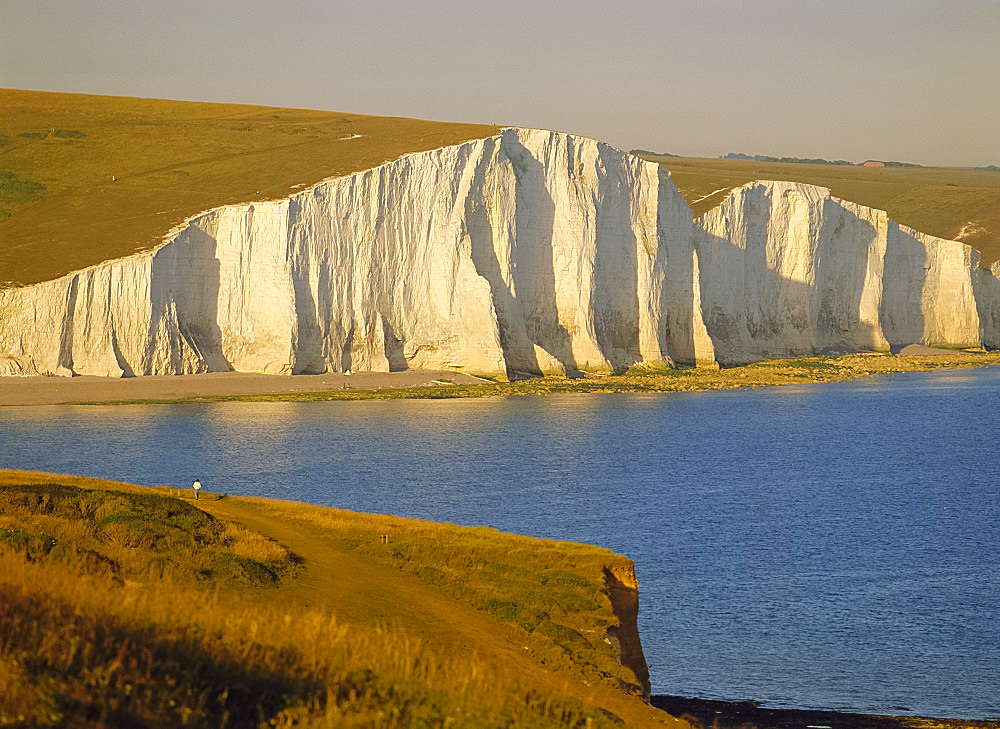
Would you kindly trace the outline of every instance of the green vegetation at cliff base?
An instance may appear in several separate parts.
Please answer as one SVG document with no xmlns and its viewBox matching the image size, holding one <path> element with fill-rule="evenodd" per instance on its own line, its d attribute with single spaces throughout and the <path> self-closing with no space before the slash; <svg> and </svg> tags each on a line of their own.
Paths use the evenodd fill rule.
<svg viewBox="0 0 1000 729">
<path fill-rule="evenodd" d="M 203 396 L 175 399 L 148 399 L 82 404 L 148 404 L 174 402 L 269 401 L 301 402 L 305 401 L 399 399 L 446 399 L 570 393 L 660 393 L 689 392 L 847 381 L 871 375 L 956 368 L 974 368 L 1000 365 L 1000 352 L 987 352 L 980 350 L 957 350 L 945 354 L 901 356 L 884 353 L 870 353 L 839 356 L 771 360 L 727 368 L 707 367 L 687 368 L 641 365 L 632 367 L 618 375 L 574 377 L 554 376 L 528 378 L 511 381 L 485 381 L 475 384 L 456 384 L 439 381 L 435 384 L 412 387 L 385 387 L 374 389 L 355 389 L 346 384 L 338 389 L 307 392 L 277 392 L 264 394 Z M 289 386 L 294 385 L 294 378 L 289 378 Z"/>
</svg>

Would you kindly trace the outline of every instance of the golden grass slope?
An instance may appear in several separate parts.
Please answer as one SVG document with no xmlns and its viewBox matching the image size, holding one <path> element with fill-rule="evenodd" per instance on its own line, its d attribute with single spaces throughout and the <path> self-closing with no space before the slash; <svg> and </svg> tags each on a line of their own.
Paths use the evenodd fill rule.
<svg viewBox="0 0 1000 729">
<path fill-rule="evenodd" d="M 196 213 L 220 205 L 283 197 L 323 179 L 367 169 L 410 152 L 428 150 L 494 134 L 497 127 L 297 109 L 0 89 L 0 283 L 31 284 L 156 245 L 170 229 Z"/>
<path fill-rule="evenodd" d="M 805 183 L 829 188 L 836 197 L 886 211 L 890 219 L 925 233 L 970 244 L 983 254 L 983 264 L 987 265 L 1000 258 L 1000 172 L 957 168 L 887 168 L 674 157 L 642 156 L 646 159 L 657 162 L 670 171 L 673 180 L 697 217 L 717 206 L 732 189 L 755 180 L 779 180 Z"/>
<path fill-rule="evenodd" d="M 284 502 L 203 495 L 196 504 L 185 489 L 153 489 L 68 476 L 0 470 L 0 726 L 310 727 L 687 726 L 636 697 L 635 676 L 615 661 L 616 617 L 606 573 L 629 577 L 631 562 L 604 549 L 391 517 L 359 514 Z"/>
</svg>

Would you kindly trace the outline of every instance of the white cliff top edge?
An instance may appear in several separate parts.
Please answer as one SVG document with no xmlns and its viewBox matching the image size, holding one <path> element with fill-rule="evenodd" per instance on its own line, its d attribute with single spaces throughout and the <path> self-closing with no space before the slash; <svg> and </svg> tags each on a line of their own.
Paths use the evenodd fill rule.
<svg viewBox="0 0 1000 729">
<path fill-rule="evenodd" d="M 49 281 L 57 281 L 75 276 L 84 271 L 154 253 L 172 241 L 194 221 L 206 215 L 228 208 L 278 203 L 313 192 L 316 188 L 337 180 L 367 173 L 417 156 L 454 148 L 491 139 L 499 140 L 504 132 L 512 131 L 533 134 L 555 134 L 604 145 L 627 156 L 633 156 L 627 152 L 595 139 L 566 132 L 537 128 L 508 126 L 500 128 L 500 133 L 486 137 L 473 138 L 457 144 L 425 150 L 409 152 L 392 159 L 388 159 L 377 165 L 343 175 L 335 175 L 325 178 L 294 191 L 287 196 L 267 199 L 225 204 L 203 210 L 188 217 L 168 230 L 157 243 L 126 255 L 108 259 L 70 271 Z M 37 284 L 13 285 L 6 282 L 0 283 L 0 291 L 31 287 Z"/>
<path fill-rule="evenodd" d="M 839 205 L 847 204 L 874 211 L 884 213 L 889 221 L 895 223 L 901 231 L 911 234 L 924 240 L 951 243 L 969 248 L 977 266 L 982 255 L 980 251 L 969 244 L 956 240 L 943 238 L 926 233 L 892 220 L 886 211 L 832 195 L 831 188 L 805 183 L 779 180 L 757 179 L 731 189 L 728 195 L 713 208 L 700 216 L 694 221 L 697 224 L 713 215 L 717 215 L 722 207 L 741 192 L 761 185 L 771 190 L 794 190 L 812 201 L 828 199 Z M 989 268 L 1000 276 L 1000 259 Z"/>
<path fill-rule="evenodd" d="M 600 140 L 564 131 L 525 127 L 507 126 L 500 128 L 500 133 L 486 137 L 474 138 L 454 145 L 406 153 L 372 167 L 342 175 L 334 175 L 320 180 L 283 197 L 220 205 L 195 213 L 169 229 L 158 243 L 124 256 L 108 259 L 66 273 L 48 281 L 57 281 L 75 276 L 84 271 L 145 255 L 153 254 L 172 241 L 197 219 L 223 209 L 283 202 L 313 192 L 319 187 L 337 180 L 367 173 L 417 156 L 454 148 L 491 139 L 499 140 L 503 133 L 510 131 L 562 136 L 603 145 L 626 156 L 634 157 L 646 164 L 661 164 L 654 162 L 649 162 Z M 715 213 L 729 200 L 743 190 L 762 185 L 772 188 L 779 187 L 797 190 L 808 198 L 819 199 L 829 198 L 838 203 L 846 202 L 873 210 L 879 210 L 861 204 L 835 197 L 829 188 L 804 183 L 776 180 L 758 179 L 733 188 L 717 206 L 696 219 L 696 223 Z M 940 238 L 900 225 L 901 229 L 932 239 L 955 243 L 971 249 L 969 245 L 961 242 Z M 27 287 L 38 284 L 19 285 L 0 284 L 0 291 Z M 974 254 L 980 255 L 976 249 L 972 249 Z"/>
</svg>

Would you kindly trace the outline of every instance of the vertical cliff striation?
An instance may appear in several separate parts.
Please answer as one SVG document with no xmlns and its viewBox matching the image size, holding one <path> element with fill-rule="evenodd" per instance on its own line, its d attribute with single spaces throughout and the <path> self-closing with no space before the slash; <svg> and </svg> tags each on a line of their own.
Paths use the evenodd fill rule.
<svg viewBox="0 0 1000 729">
<path fill-rule="evenodd" d="M 722 204 L 695 222 L 694 246 L 699 262 L 700 305 L 717 360 L 724 364 L 817 353 L 895 349 L 911 343 L 967 347 L 996 346 L 1000 317 L 997 272 L 979 267 L 980 254 L 967 245 L 926 235 L 889 221 L 884 212 L 834 198 L 827 189 L 787 182 L 755 182 L 734 190 Z"/>
<path fill-rule="evenodd" d="M 548 131 L 507 129 L 497 136 L 400 158 L 374 169 L 319 184 L 286 200 L 218 208 L 196 216 L 155 250 L 101 264 L 40 285 L 0 291 L 0 374 L 81 374 L 123 376 L 233 370 L 278 374 L 432 368 L 511 376 L 580 371 L 619 371 L 635 363 L 737 362 L 828 351 L 882 349 L 910 343 L 1000 346 L 1000 270 L 982 270 L 973 249 L 898 226 L 879 211 L 831 198 L 828 190 L 800 184 L 765 182 L 738 187 L 719 207 L 696 221 L 663 169 L 593 140 Z"/>
<path fill-rule="evenodd" d="M 663 170 L 600 143 L 559 133 L 510 129 L 495 137 L 407 156 L 365 172 L 327 181 L 284 201 L 218 208 L 195 218 L 157 250 L 110 262 L 43 284 L 0 292 L 0 372 L 29 374 L 41 372 L 110 375 L 178 374 L 218 370 L 283 373 L 449 367 L 471 372 L 517 375 L 558 371 L 619 369 L 639 361 L 666 361 L 675 342 L 683 354 L 691 319 L 691 221 L 688 208 Z"/>
</svg>

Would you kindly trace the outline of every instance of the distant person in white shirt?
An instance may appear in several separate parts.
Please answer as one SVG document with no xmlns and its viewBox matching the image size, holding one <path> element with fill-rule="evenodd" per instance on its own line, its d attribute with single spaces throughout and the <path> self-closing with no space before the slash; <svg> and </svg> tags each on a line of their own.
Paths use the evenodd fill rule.
<svg viewBox="0 0 1000 729">
<path fill-rule="evenodd" d="M 198 500 L 200 490 L 202 486 L 200 479 L 196 479 L 193 483 L 193 487 L 195 496 L 195 500 Z"/>
</svg>

